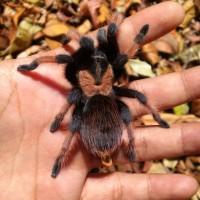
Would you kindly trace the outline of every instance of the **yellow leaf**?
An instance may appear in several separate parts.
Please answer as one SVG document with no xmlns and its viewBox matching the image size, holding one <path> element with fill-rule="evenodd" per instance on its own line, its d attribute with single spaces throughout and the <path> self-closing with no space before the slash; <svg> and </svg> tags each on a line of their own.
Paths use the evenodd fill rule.
<svg viewBox="0 0 200 200">
<path fill-rule="evenodd" d="M 195 16 L 196 14 L 194 1 L 192 0 L 187 0 L 183 5 L 183 7 L 185 11 L 185 16 L 184 20 L 181 24 L 180 27 L 183 28 L 187 27 L 191 21 Z"/>
<path fill-rule="evenodd" d="M 60 47 L 61 45 L 62 44 L 54 40 L 48 39 L 50 38 L 45 38 L 46 41 L 50 49 L 54 49 Z"/>
<path fill-rule="evenodd" d="M 59 22 L 61 23 L 57 23 L 50 25 L 43 29 L 43 33 L 48 36 L 50 37 L 54 37 L 59 35 L 62 34 L 66 34 L 70 29 L 71 31 L 72 27 L 63 23 Z"/>
<path fill-rule="evenodd" d="M 167 173 L 167 172 L 164 166 L 159 162 L 154 162 L 151 166 L 148 172 L 149 173 Z"/>
<path fill-rule="evenodd" d="M 23 7 L 16 9 L 18 10 L 15 14 L 13 18 L 13 22 L 16 27 L 17 27 L 19 19 L 24 12 L 25 10 L 25 8 L 21 8 Z"/>
<path fill-rule="evenodd" d="M 176 159 L 163 159 L 163 162 L 164 166 L 165 166 L 171 169 L 174 169 L 178 163 L 178 160 Z"/>
<path fill-rule="evenodd" d="M 79 33 L 84 34 L 90 31 L 92 28 L 91 22 L 89 20 L 85 20 L 77 29 Z"/>
</svg>

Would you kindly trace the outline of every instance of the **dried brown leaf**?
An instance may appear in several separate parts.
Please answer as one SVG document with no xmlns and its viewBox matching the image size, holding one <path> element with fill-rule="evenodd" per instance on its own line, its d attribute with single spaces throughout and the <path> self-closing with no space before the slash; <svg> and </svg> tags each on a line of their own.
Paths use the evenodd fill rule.
<svg viewBox="0 0 200 200">
<path fill-rule="evenodd" d="M 0 35 L 0 51 L 6 49 L 6 47 L 8 46 L 8 42 L 9 43 L 7 38 Z"/>
<path fill-rule="evenodd" d="M 27 17 L 22 21 L 21 21 L 19 25 L 14 39 L 12 42 L 5 51 L 1 52 L 1 56 L 2 55 L 10 54 L 14 52 L 21 51 L 29 47 L 32 41 L 34 34 L 41 30 L 41 27 L 37 25 L 34 24 L 34 19 L 31 17 Z"/>
<path fill-rule="evenodd" d="M 89 9 L 88 6 L 88 0 L 84 0 L 80 2 L 82 3 L 79 4 L 79 11 L 82 17 L 89 17 L 90 15 Z"/>
<path fill-rule="evenodd" d="M 159 65 L 156 69 L 156 73 L 158 76 L 170 73 L 174 72 L 172 68 L 170 67 L 172 66 L 166 65 Z"/>
<path fill-rule="evenodd" d="M 150 66 L 147 62 L 141 61 L 137 59 L 129 59 L 129 61 L 126 65 L 126 70 L 129 76 L 130 75 L 134 75 L 136 74 L 148 77 L 152 77 L 156 76 L 152 70 L 151 65 Z"/>
<path fill-rule="evenodd" d="M 191 170 L 194 170 L 195 168 L 194 164 L 193 163 L 190 159 L 190 157 L 187 157 L 185 163 L 187 168 Z"/>
<path fill-rule="evenodd" d="M 185 17 L 183 21 L 179 26 L 182 28 L 184 28 L 188 26 L 192 19 L 196 16 L 195 5 L 193 0 L 187 0 L 183 5 L 183 7 L 185 11 Z"/>
<path fill-rule="evenodd" d="M 51 6 L 54 2 L 54 0 L 45 0 L 45 7 L 47 8 Z"/>
<path fill-rule="evenodd" d="M 175 169 L 176 165 L 177 167 L 178 161 L 177 159 L 163 159 L 163 165 L 168 168 L 171 169 Z"/>
<path fill-rule="evenodd" d="M 196 35 L 187 35 L 186 37 L 194 44 L 198 42 L 200 42 L 200 36 Z"/>
<path fill-rule="evenodd" d="M 51 49 L 55 49 L 61 46 L 61 43 L 58 42 L 49 38 L 45 38 L 45 42 L 46 41 L 49 48 Z"/>
<path fill-rule="evenodd" d="M 159 162 L 156 162 L 152 163 L 152 164 L 149 170 L 148 169 L 148 173 L 166 173 L 169 171 L 163 166 L 164 165 Z"/>
<path fill-rule="evenodd" d="M 187 168 L 184 161 L 182 160 L 180 160 L 177 166 L 178 171 L 185 171 Z"/>
<path fill-rule="evenodd" d="M 77 27 L 78 32 L 82 34 L 84 34 L 88 32 L 92 29 L 92 25 L 90 21 L 89 20 L 85 20 L 79 27 Z"/>
<path fill-rule="evenodd" d="M 109 15 L 110 15 L 110 11 L 108 5 L 109 4 L 107 4 L 104 2 L 103 2 L 100 7 L 99 10 L 99 14 L 98 19 L 100 24 L 102 24 L 106 22 Z"/>
<path fill-rule="evenodd" d="M 173 54 L 178 52 L 178 44 L 177 40 L 174 35 L 175 34 L 169 33 L 164 36 L 153 42 L 153 44 L 158 51 L 169 54 Z"/>
<path fill-rule="evenodd" d="M 111 6 L 112 10 L 116 10 L 121 13 L 126 13 L 127 11 L 133 3 L 135 3 L 140 4 L 141 2 L 141 0 L 114 0 L 112 1 L 111 2 Z"/>
<path fill-rule="evenodd" d="M 176 123 L 191 122 L 200 122 L 200 119 L 194 115 L 191 114 L 180 116 L 174 114 L 166 113 L 161 113 L 160 116 L 170 124 Z M 157 125 L 157 122 L 154 121 L 151 115 L 147 115 L 142 117 L 142 120 L 145 125 Z"/>
<path fill-rule="evenodd" d="M 159 57 L 158 52 L 154 45 L 151 43 L 147 44 L 142 47 L 142 52 L 145 59 L 147 61 L 152 65 L 154 65 L 158 63 L 159 61 Z"/>
<path fill-rule="evenodd" d="M 19 20 L 22 15 L 25 11 L 25 8 L 21 7 L 17 9 L 17 11 L 13 17 L 13 22 L 16 28 L 18 26 Z"/>
<path fill-rule="evenodd" d="M 18 54 L 17 57 L 18 58 L 24 58 L 36 53 L 40 51 L 44 48 L 44 46 L 38 45 L 34 45 L 24 51 Z"/>
<path fill-rule="evenodd" d="M 196 45 L 195 45 L 190 48 L 188 48 L 184 51 L 181 53 L 177 55 L 177 59 L 178 57 L 184 64 L 188 64 L 190 62 L 195 61 L 199 61 L 200 59 L 200 44 Z"/>
<path fill-rule="evenodd" d="M 69 25 L 67 25 L 61 22 L 57 22 L 59 23 L 54 23 L 50 25 L 43 29 L 43 32 L 46 36 L 53 37 L 63 34 L 64 34 L 71 30 L 73 28 Z"/>
</svg>

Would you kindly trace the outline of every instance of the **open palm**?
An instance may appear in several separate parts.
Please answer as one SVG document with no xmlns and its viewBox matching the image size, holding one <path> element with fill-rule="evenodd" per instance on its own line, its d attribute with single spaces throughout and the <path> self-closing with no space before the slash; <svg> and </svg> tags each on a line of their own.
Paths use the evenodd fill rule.
<svg viewBox="0 0 200 200">
<path fill-rule="evenodd" d="M 4 61 L 0 63 L 0 86 L 1 90 L 0 113 L 0 194 L 1 200 L 32 200 L 34 199 L 49 200 L 102 199 L 142 199 L 146 200 L 151 199 L 187 199 L 196 192 L 197 184 L 195 180 L 189 177 L 182 175 L 125 174 L 117 172 L 105 175 L 88 175 L 88 171 L 100 163 L 87 153 L 79 143 L 69 166 L 62 170 L 56 179 L 51 178 L 51 170 L 57 155 L 68 132 L 63 128 L 52 135 L 49 130 L 50 124 L 66 100 L 65 94 L 70 90 L 71 86 L 64 78 L 62 65 L 54 64 L 42 64 L 37 70 L 27 73 L 20 73 L 15 69 L 21 64 L 30 63 L 34 58 L 42 55 L 35 55 L 26 59 Z M 178 124 L 166 130 L 159 127 L 138 128 L 134 131 L 135 137 L 135 149 L 137 161 L 146 160 L 200 153 L 200 140 L 197 135 L 200 130 L 200 124 Z M 200 72 L 200 66 L 180 73 L 175 73 L 152 79 L 148 79 L 131 83 L 129 87 L 139 89 L 137 90 L 144 92 L 154 106 L 161 110 L 193 99 L 200 98 L 200 79 L 198 75 Z M 146 23 L 150 24 L 150 31 L 147 36 L 145 42 L 151 41 L 163 35 L 171 30 L 179 24 L 183 18 L 183 12 L 181 8 L 177 3 L 167 2 L 146 9 L 135 15 L 126 19 L 120 28 L 119 40 L 122 50 L 126 50 L 131 45 L 132 39 L 142 25 Z M 127 100 L 127 103 L 137 116 L 144 114 L 146 113 L 138 103 L 133 104 L 133 100 Z M 116 164 L 129 162 L 119 153 L 113 158 Z M 42 53 L 44 55 L 55 55 L 59 53 L 63 53 L 63 49 L 60 48 L 53 51 Z M 68 121 L 70 115 L 67 115 L 65 121 Z M 165 190 L 163 190 L 163 184 L 165 184 Z M 92 37 L 96 34 L 92 32 Z M 172 15 L 176 12 L 176 16 Z"/>
</svg>

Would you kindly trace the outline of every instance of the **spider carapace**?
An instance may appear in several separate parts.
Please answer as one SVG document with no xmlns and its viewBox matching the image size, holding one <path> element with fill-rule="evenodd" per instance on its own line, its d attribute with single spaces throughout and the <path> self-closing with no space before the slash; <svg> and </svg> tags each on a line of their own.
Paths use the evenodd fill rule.
<svg viewBox="0 0 200 200">
<path fill-rule="evenodd" d="M 54 62 L 66 65 L 65 70 L 65 77 L 73 86 L 67 98 L 66 104 L 55 118 L 50 127 L 51 132 L 57 131 L 64 117 L 71 105 L 74 105 L 71 121 L 69 125 L 70 134 L 66 138 L 64 142 L 63 147 L 54 164 L 52 171 L 52 177 L 56 177 L 61 169 L 69 159 L 73 145 L 78 140 L 82 142 L 88 151 L 101 159 L 103 165 L 108 166 L 112 165 L 112 154 L 119 149 L 123 145 L 124 152 L 131 162 L 134 162 L 135 158 L 133 141 L 134 141 L 133 133 L 131 125 L 132 117 L 131 113 L 128 107 L 119 97 L 135 98 L 142 104 L 149 109 L 153 117 L 161 127 L 165 128 L 169 127 L 168 123 L 162 119 L 158 113 L 149 105 L 147 99 L 144 94 L 136 90 L 118 86 L 114 84 L 117 80 L 125 71 L 124 67 L 128 60 L 143 42 L 144 38 L 148 31 L 149 25 L 145 24 L 140 30 L 133 40 L 133 46 L 125 54 L 121 53 L 117 41 L 118 24 L 114 22 L 108 25 L 107 29 L 103 28 L 99 29 L 97 36 L 98 46 L 95 48 L 93 39 L 87 36 L 81 36 L 77 39 L 80 45 L 79 49 L 71 55 L 64 54 L 53 57 L 50 56 L 40 57 L 28 64 L 18 66 L 18 71 L 25 72 L 36 69 L 40 63 L 49 62 Z M 73 38 L 71 33 L 63 37 L 62 41 L 63 45 L 66 45 Z M 123 128 L 126 127 L 126 132 L 129 142 L 125 143 L 122 138 Z"/>
</svg>

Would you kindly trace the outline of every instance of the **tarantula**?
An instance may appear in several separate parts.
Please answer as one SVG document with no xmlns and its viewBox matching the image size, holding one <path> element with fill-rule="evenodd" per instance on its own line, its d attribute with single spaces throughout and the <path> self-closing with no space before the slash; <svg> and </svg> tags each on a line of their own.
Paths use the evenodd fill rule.
<svg viewBox="0 0 200 200">
<path fill-rule="evenodd" d="M 97 35 L 98 46 L 94 47 L 94 42 L 92 38 L 87 36 L 82 36 L 77 39 L 80 45 L 78 50 L 71 55 L 60 54 L 54 57 L 48 56 L 38 58 L 34 60 L 29 64 L 21 65 L 16 69 L 21 72 L 26 72 L 36 69 L 40 63 L 49 62 L 54 62 L 61 64 L 65 64 L 65 78 L 71 83 L 73 87 L 68 95 L 66 104 L 54 120 L 50 127 L 52 133 L 58 129 L 62 121 L 70 106 L 74 105 L 71 122 L 69 123 L 70 136 L 66 138 L 61 151 L 56 160 L 52 170 L 52 177 L 56 177 L 64 163 L 70 158 L 70 150 L 73 145 L 73 140 L 81 141 L 89 152 L 96 156 L 100 157 L 103 165 L 108 166 L 112 165 L 112 154 L 122 146 L 122 130 L 125 125 L 129 141 L 127 145 L 125 153 L 131 162 L 135 160 L 132 129 L 131 124 L 132 118 L 131 113 L 128 107 L 123 101 L 118 98 L 122 97 L 135 98 L 142 104 L 148 108 L 154 119 L 161 127 L 165 128 L 169 127 L 168 123 L 162 119 L 158 113 L 149 105 L 147 99 L 144 94 L 136 90 L 131 89 L 114 85 L 119 76 L 125 72 L 124 67 L 131 55 L 142 43 L 149 29 L 149 25 L 145 24 L 133 40 L 133 47 L 125 54 L 121 53 L 117 41 L 117 35 L 119 23 L 111 22 L 107 28 L 100 28 Z M 73 37 L 69 34 L 64 36 L 61 41 L 62 45 L 67 45 Z"/>
</svg>

